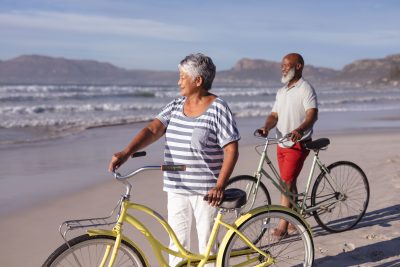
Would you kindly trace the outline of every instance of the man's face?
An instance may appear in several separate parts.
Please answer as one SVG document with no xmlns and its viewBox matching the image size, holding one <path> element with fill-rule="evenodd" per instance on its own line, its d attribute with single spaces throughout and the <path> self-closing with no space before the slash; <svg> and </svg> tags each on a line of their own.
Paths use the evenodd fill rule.
<svg viewBox="0 0 400 267">
<path fill-rule="evenodd" d="M 286 76 L 291 69 L 295 68 L 295 64 L 288 59 L 289 58 L 284 58 L 281 63 L 281 71 L 283 76 Z"/>
<path fill-rule="evenodd" d="M 287 58 L 285 57 L 282 61 L 281 65 L 281 69 L 282 75 L 281 81 L 283 84 L 287 84 L 289 82 L 295 77 L 296 71 L 295 64 Z"/>
</svg>

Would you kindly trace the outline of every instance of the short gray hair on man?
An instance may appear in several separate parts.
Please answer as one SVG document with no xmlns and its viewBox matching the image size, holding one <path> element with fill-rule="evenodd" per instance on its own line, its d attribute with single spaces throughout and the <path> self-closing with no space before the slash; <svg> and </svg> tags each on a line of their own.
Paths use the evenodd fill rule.
<svg viewBox="0 0 400 267">
<path fill-rule="evenodd" d="M 203 78 L 203 88 L 210 91 L 216 72 L 216 68 L 211 58 L 200 53 L 192 54 L 187 56 L 182 60 L 178 66 L 179 70 L 183 71 L 189 75 L 193 80 L 199 76 Z"/>
</svg>

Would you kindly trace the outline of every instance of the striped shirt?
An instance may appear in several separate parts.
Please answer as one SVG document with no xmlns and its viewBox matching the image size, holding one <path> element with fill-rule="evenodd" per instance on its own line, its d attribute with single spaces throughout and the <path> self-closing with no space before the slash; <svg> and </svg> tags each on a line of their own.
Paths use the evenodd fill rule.
<svg viewBox="0 0 400 267">
<path fill-rule="evenodd" d="M 204 195 L 215 186 L 223 161 L 223 147 L 229 143 L 241 139 L 233 116 L 226 102 L 218 97 L 210 105 L 204 113 L 196 117 L 188 117 L 182 112 L 186 97 L 180 97 L 171 102 L 158 114 L 157 118 L 166 126 L 164 158 L 165 164 L 181 164 L 186 165 L 186 171 L 168 171 L 164 172 L 164 185 L 163 190 L 169 192 L 196 195 Z"/>
</svg>

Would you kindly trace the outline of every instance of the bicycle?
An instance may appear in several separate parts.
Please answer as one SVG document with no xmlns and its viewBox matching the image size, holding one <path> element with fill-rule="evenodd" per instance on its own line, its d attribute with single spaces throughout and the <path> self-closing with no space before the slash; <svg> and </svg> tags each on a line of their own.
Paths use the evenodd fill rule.
<svg viewBox="0 0 400 267">
<path fill-rule="evenodd" d="M 122 234 L 124 224 L 130 224 L 145 236 L 150 244 L 157 259 L 159 266 L 169 266 L 162 253 L 172 254 L 183 259 L 177 266 L 203 266 L 207 263 L 214 263 L 218 266 L 271 266 L 277 264 L 281 266 L 291 266 L 295 265 L 312 266 L 314 259 L 314 247 L 310 228 L 303 218 L 290 209 L 274 205 L 255 209 L 241 215 L 232 225 L 223 221 L 223 214 L 234 211 L 238 212 L 238 208 L 246 202 L 246 193 L 239 189 L 229 189 L 225 191 L 224 198 L 219 207 L 211 235 L 204 255 L 191 252 L 185 249 L 179 242 L 174 232 L 164 218 L 157 212 L 146 206 L 130 201 L 132 186 L 128 179 L 146 170 L 181 171 L 186 167 L 181 165 L 164 165 L 162 166 L 146 166 L 138 169 L 124 176 L 114 172 L 114 177 L 125 185 L 125 193 L 119 200 L 117 205 L 108 217 L 74 220 L 70 220 L 61 224 L 59 231 L 65 243 L 56 249 L 48 258 L 43 265 L 47 267 L 66 266 L 150 266 L 148 258 L 136 243 Z M 127 210 L 135 210 L 143 212 L 156 219 L 163 227 L 177 246 L 178 251 L 173 251 L 161 243 L 139 219 L 129 214 Z M 295 226 L 299 233 L 281 238 L 277 238 L 271 234 L 270 230 L 274 229 L 281 219 L 287 220 Z M 227 232 L 216 254 L 211 255 L 211 249 L 216 238 L 219 227 L 227 228 Z M 70 240 L 67 239 L 67 235 L 71 230 L 88 229 L 87 234 L 81 235 Z M 113 230 L 91 228 L 96 227 L 101 227 L 113 225 Z M 116 220 L 112 219 L 115 211 L 119 211 Z"/>
<path fill-rule="evenodd" d="M 290 142 L 290 134 L 279 139 L 266 137 L 262 137 L 257 130 L 253 133 L 255 137 L 265 140 L 265 144 L 256 146 L 256 151 L 260 156 L 259 164 L 255 172 L 254 176 L 246 175 L 241 175 L 231 178 L 228 182 L 227 188 L 235 187 L 244 190 L 247 194 L 248 199 L 246 203 L 241 209 L 243 213 L 255 207 L 271 204 L 271 199 L 266 186 L 261 180 L 262 176 L 268 178 L 277 189 L 288 197 L 293 209 L 306 218 L 313 215 L 317 223 L 324 229 L 330 232 L 340 232 L 348 230 L 352 228 L 359 222 L 366 212 L 369 200 L 369 184 L 366 176 L 362 169 L 353 162 L 345 161 L 341 161 L 335 162 L 326 167 L 319 158 L 319 152 L 326 149 L 330 143 L 329 138 L 322 138 L 312 141 L 304 143 L 303 147 L 314 152 L 314 156 L 308 178 L 303 193 L 295 194 L 289 191 L 267 154 L 268 146 L 272 144 L 283 144 L 283 146 L 290 147 L 284 143 Z M 310 187 L 316 166 L 318 166 L 321 172 L 316 178 L 311 191 L 311 196 L 309 196 Z M 263 168 L 265 162 L 272 173 L 272 176 Z M 257 150 L 259 147 L 263 147 L 261 153 Z"/>
</svg>

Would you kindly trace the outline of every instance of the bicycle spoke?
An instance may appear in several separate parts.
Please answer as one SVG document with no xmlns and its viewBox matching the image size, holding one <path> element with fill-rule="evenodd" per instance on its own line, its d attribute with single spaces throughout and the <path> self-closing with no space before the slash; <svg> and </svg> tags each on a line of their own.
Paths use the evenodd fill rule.
<svg viewBox="0 0 400 267">
<path fill-rule="evenodd" d="M 349 162 L 337 162 L 327 167 L 329 171 L 329 175 L 322 172 L 318 177 L 314 185 L 312 193 L 312 206 L 321 205 L 322 209 L 314 213 L 315 218 L 319 224 L 327 230 L 335 232 L 347 230 L 357 224 L 365 212 L 368 204 L 369 196 L 369 189 L 368 182 L 365 175 L 359 167 L 353 163 Z M 334 198 L 329 201 L 327 197 L 330 193 Z M 330 201 L 335 205 L 330 205 Z"/>
</svg>

